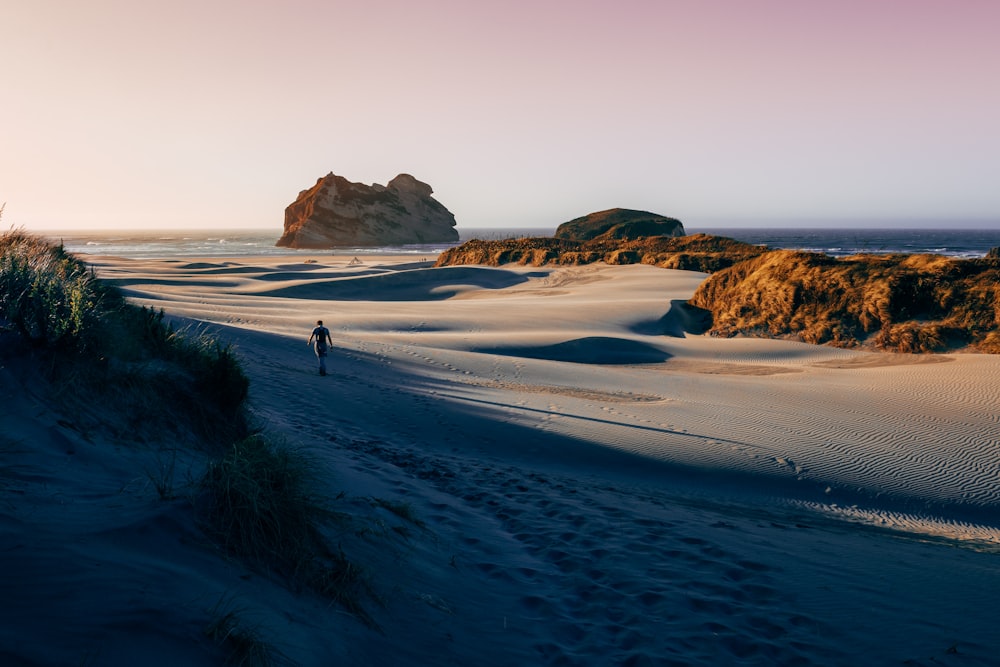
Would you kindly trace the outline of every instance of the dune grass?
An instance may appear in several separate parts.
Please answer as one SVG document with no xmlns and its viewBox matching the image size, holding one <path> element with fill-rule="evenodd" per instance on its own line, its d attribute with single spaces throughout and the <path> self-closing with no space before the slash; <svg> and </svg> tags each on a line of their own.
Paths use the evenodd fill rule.
<svg viewBox="0 0 1000 667">
<path fill-rule="evenodd" d="M 54 347 L 69 341 L 75 343 L 81 340 L 98 318 L 105 291 L 97 281 L 92 271 L 65 253 L 62 247 L 53 246 L 34 236 L 21 231 L 11 230 L 0 235 L 0 317 L 6 326 L 15 330 L 33 345 Z"/>
<path fill-rule="evenodd" d="M 234 444 L 223 457 L 211 463 L 200 484 L 199 516 L 207 531 L 227 553 L 255 566 L 275 573 L 339 603 L 369 626 L 378 627 L 374 620 L 363 607 L 362 600 L 371 590 L 362 569 L 350 561 L 339 548 L 332 548 L 320 528 L 336 517 L 313 491 L 316 480 L 316 464 L 302 453 L 275 439 L 257 434 Z"/>
<path fill-rule="evenodd" d="M 232 346 L 199 330 L 175 330 L 163 312 L 130 304 L 118 290 L 101 282 L 85 264 L 41 238 L 14 229 L 0 235 L 0 333 L 5 332 L 3 352 L 12 353 L 39 368 L 57 402 L 79 431 L 100 430 L 116 442 L 147 443 L 187 449 L 214 457 L 196 486 L 194 509 L 206 533 L 218 542 L 227 554 L 337 602 L 373 628 L 378 626 L 360 602 L 371 589 L 361 569 L 327 541 L 322 530 L 336 517 L 313 491 L 316 472 L 315 463 L 288 445 L 255 431 L 247 404 L 249 381 Z M 273 664 L 253 636 L 244 634 L 232 614 L 221 614 L 209 633 L 231 646 L 234 664 L 259 665 Z M 171 457 L 145 472 L 163 499 L 175 498 L 174 481 L 177 449 L 171 449 Z M 96 403 L 114 407 L 107 410 L 93 410 Z"/>
<path fill-rule="evenodd" d="M 246 611 L 236 607 L 230 597 L 222 597 L 209 612 L 210 619 L 203 633 L 225 651 L 225 667 L 273 667 L 292 664 L 285 656 L 263 638 L 260 629 L 245 620 Z"/>
<path fill-rule="evenodd" d="M 92 270 L 58 246 L 23 231 L 13 230 L 0 234 L 0 328 L 15 333 L 24 354 L 33 355 L 68 405 L 82 402 L 82 412 L 95 396 L 101 396 L 121 406 L 120 415 L 132 415 L 136 423 L 111 425 L 118 434 L 186 430 L 223 439 L 244 437 L 251 429 L 245 407 L 249 384 L 232 347 L 201 331 L 176 331 L 160 312 L 128 303 L 120 292 L 97 279 Z"/>
<path fill-rule="evenodd" d="M 316 538 L 314 524 L 321 512 L 309 490 L 311 470 L 305 458 L 295 454 L 287 447 L 276 445 L 263 435 L 257 434 L 234 444 L 223 457 L 211 463 L 201 483 L 204 493 L 204 515 L 226 551 L 258 563 L 294 563 L 300 560 L 302 554 L 310 551 Z"/>
</svg>

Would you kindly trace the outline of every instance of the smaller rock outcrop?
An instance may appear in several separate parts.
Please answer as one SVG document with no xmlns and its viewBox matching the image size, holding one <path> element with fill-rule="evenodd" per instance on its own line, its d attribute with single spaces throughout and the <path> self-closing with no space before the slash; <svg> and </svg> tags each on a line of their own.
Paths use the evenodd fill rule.
<svg viewBox="0 0 1000 667">
<path fill-rule="evenodd" d="M 342 246 L 370 246 L 455 242 L 459 240 L 454 214 L 431 196 L 433 188 L 408 174 L 400 174 L 386 185 L 354 183 L 332 173 L 318 180 L 312 188 L 301 192 L 296 200 L 286 208 L 283 234 L 275 244 L 280 247 L 321 249 Z"/>
<path fill-rule="evenodd" d="M 677 237 L 686 235 L 681 222 L 676 219 L 645 211 L 617 208 L 589 214 L 562 224 L 556 229 L 555 238 L 583 241 L 595 239 L 633 239 L 656 236 Z"/>
</svg>

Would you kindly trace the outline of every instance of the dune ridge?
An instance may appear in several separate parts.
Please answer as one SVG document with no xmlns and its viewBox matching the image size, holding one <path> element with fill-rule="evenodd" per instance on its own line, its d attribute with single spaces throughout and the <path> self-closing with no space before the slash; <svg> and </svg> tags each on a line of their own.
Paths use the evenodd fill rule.
<svg viewBox="0 0 1000 667">
<path fill-rule="evenodd" d="M 790 450 L 805 446 L 825 461 L 808 465 L 811 472 L 830 469 L 830 480 L 844 487 L 866 486 L 872 496 L 891 494 L 900 475 L 912 485 L 941 472 L 933 469 L 909 471 L 919 460 L 892 458 L 913 454 L 927 429 L 941 430 L 946 423 L 958 434 L 958 448 L 971 444 L 982 451 L 968 460 L 963 493 L 927 488 L 941 502 L 972 506 L 977 498 L 992 504 L 995 492 L 969 492 L 970 485 L 993 483 L 982 472 L 993 418 L 988 407 L 997 395 L 992 383 L 997 370 L 993 357 L 963 354 L 928 358 L 942 363 L 914 364 L 908 356 L 820 347 L 787 341 L 692 336 L 670 323 L 670 313 L 707 282 L 705 274 L 635 266 L 599 265 L 533 268 L 509 265 L 506 269 L 463 267 L 376 272 L 354 266 L 355 277 L 327 278 L 337 273 L 336 262 L 314 269 L 315 279 L 289 278 L 287 287 L 245 272 L 242 287 L 220 282 L 218 290 L 204 288 L 201 280 L 192 275 L 187 289 L 176 289 L 159 269 L 155 278 L 131 270 L 129 293 L 157 304 L 171 302 L 174 314 L 206 321 L 264 328 L 283 334 L 309 329 L 303 307 L 319 314 L 328 309 L 345 346 L 366 353 L 378 348 L 380 357 L 442 373 L 460 394 L 467 380 L 505 377 L 511 386 L 624 387 L 641 395 L 661 396 L 707 432 L 695 439 L 708 446 L 682 455 L 696 461 L 714 455 L 739 467 L 797 476 L 795 469 L 762 457 L 713 446 L 711 442 L 738 439 L 751 443 L 764 435 L 790 437 Z M 629 427 L 670 423 L 633 414 L 612 424 L 616 433 L 600 435 L 591 428 L 575 435 L 607 444 L 624 437 L 628 447 L 647 455 L 670 442 L 630 441 Z M 662 387 L 679 382 L 687 391 L 678 395 L 665 394 Z M 780 412 L 768 412 L 747 403 L 752 395 Z M 889 457 L 860 463 L 849 451 Z M 796 461 L 808 456 L 790 451 L 771 457 Z M 549 410 L 548 428 L 566 420 Z M 493 372 L 482 371 L 482 360 L 492 360 Z M 747 428 L 741 439 L 723 436 Z M 808 413 L 818 402 L 825 405 L 815 416 Z M 692 379 L 720 378 L 704 386 Z M 925 499 L 923 488 L 905 492 Z M 893 416 L 905 407 L 905 418 Z"/>
<path fill-rule="evenodd" d="M 576 265 L 600 262 L 616 265 L 642 263 L 666 268 L 708 272 L 717 271 L 743 259 L 753 257 L 765 252 L 765 248 L 726 238 L 699 233 L 677 237 L 655 236 L 627 239 L 601 237 L 585 240 L 546 237 L 488 240 L 473 239 L 440 253 L 435 266 L 463 264 L 499 266 L 506 264 L 542 265 Z"/>
<path fill-rule="evenodd" d="M 345 522 L 333 535 L 355 562 L 364 563 L 383 605 L 369 610 L 381 630 L 211 552 L 172 501 L 164 504 L 139 470 L 165 460 L 163 452 L 119 448 L 60 425 L 57 402 L 42 404 L 4 369 L 0 418 L 20 430 L 1 443 L 0 491 L 8 505 L 0 525 L 13 548 L 0 556 L 36 583 L 32 600 L 0 611 L 0 656 L 48 665 L 99 659 L 101 664 L 218 664 L 219 656 L 202 635 L 208 607 L 229 610 L 289 664 L 497 665 L 990 664 L 1000 651 L 990 610 L 1000 592 L 996 406 L 1000 357 L 980 354 L 897 355 L 766 339 L 692 334 L 696 313 L 678 313 L 709 275 L 645 265 L 563 264 L 460 270 L 414 267 L 411 258 L 372 258 L 357 267 L 344 258 L 318 256 L 309 270 L 288 270 L 286 259 L 170 261 L 94 258 L 92 267 L 139 304 L 165 308 L 170 322 L 195 325 L 231 341 L 250 380 L 250 403 L 258 417 L 319 465 L 323 486 Z M 320 377 L 305 339 L 318 318 L 335 334 L 330 377 Z M 85 515 L 92 521 L 70 533 L 62 518 Z M 19 443 L 31 441 L 49 447 L 37 458 Z M 27 552 L 51 555 L 36 561 L 18 559 Z M 68 631 L 52 641 L 52 625 Z"/>
<path fill-rule="evenodd" d="M 792 338 L 810 343 L 910 353 L 943 352 L 967 347 L 983 353 L 1000 353 L 1000 265 L 993 253 L 979 259 L 959 259 L 935 255 L 860 255 L 838 259 L 819 253 L 771 249 L 705 234 L 629 239 L 598 238 L 584 241 L 559 238 L 526 238 L 491 241 L 471 240 L 442 254 L 435 265 L 477 264 L 495 266 L 513 263 L 525 265 L 624 264 L 640 263 L 667 268 L 699 271 L 713 274 L 691 297 L 685 323 L 694 332 L 725 336 L 743 335 Z"/>
<path fill-rule="evenodd" d="M 698 288 L 689 303 L 712 313 L 711 332 L 718 335 L 757 334 L 772 336 L 795 336 L 811 344 L 829 343 L 847 347 L 868 345 L 876 349 L 912 353 L 945 351 L 967 346 L 979 352 L 1000 354 L 1000 263 L 995 258 L 956 259 L 933 255 L 867 255 L 835 259 L 816 253 L 774 251 L 721 270 Z"/>
</svg>

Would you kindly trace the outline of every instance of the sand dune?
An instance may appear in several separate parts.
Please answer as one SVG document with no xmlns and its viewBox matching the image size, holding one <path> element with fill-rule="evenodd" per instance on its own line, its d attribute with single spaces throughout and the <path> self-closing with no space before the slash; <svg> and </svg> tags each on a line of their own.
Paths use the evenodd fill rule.
<svg viewBox="0 0 1000 667">
<path fill-rule="evenodd" d="M 435 387 L 435 397 L 460 404 L 478 399 L 514 410 L 518 420 L 532 421 L 529 409 L 541 410 L 540 428 L 659 460 L 759 475 L 762 481 L 800 481 L 805 498 L 821 487 L 831 504 L 866 503 L 904 508 L 932 502 L 947 516 L 990 514 L 1000 498 L 993 465 L 999 425 L 992 406 L 1000 404 L 1000 362 L 984 354 L 925 357 L 864 353 L 778 341 L 681 337 L 685 315 L 677 316 L 671 336 L 640 334 L 651 322 L 667 321 L 702 275 L 639 266 L 544 269 L 468 267 L 422 268 L 342 276 L 336 264 L 311 264 L 307 279 L 298 272 L 278 281 L 284 270 L 239 273 L 242 282 L 232 283 L 232 273 L 212 284 L 196 274 L 176 278 L 159 266 L 144 278 L 141 265 L 127 267 L 131 292 L 174 303 L 169 312 L 207 322 L 245 324 L 282 334 L 306 332 L 316 316 L 333 325 L 341 355 L 368 352 L 391 363 L 413 365 Z M 543 393 L 525 388 L 538 386 L 622 390 L 661 397 L 661 404 L 643 404 L 626 413 L 568 396 L 559 403 L 537 402 Z M 309 358 L 288 361 L 308 368 Z M 495 383 L 488 388 L 478 382 L 486 377 Z"/>
<path fill-rule="evenodd" d="M 256 293 L 262 296 L 335 301 L 352 300 L 379 301 L 414 301 L 448 299 L 468 290 L 483 289 L 502 289 L 527 281 L 530 277 L 518 272 L 481 267 L 454 267 L 445 269 L 433 269 L 427 268 L 354 274 L 347 278 L 334 274 L 311 274 L 307 283 L 289 286 Z M 320 282 L 316 279 L 331 277 L 338 279 Z"/>
<path fill-rule="evenodd" d="M 664 362 L 671 356 L 655 345 L 628 339 L 603 336 L 573 339 L 550 345 L 478 348 L 472 351 L 509 356 L 588 364 L 639 364 Z"/>
<path fill-rule="evenodd" d="M 994 664 L 1000 649 L 994 611 L 1000 592 L 1000 478 L 996 475 L 1000 439 L 1000 357 L 970 354 L 933 357 L 882 355 L 781 341 L 697 336 L 698 315 L 680 306 L 706 276 L 645 266 L 429 268 L 406 257 L 367 258 L 362 266 L 319 256 L 315 263 L 288 265 L 288 258 L 185 262 L 96 258 L 94 266 L 138 302 L 164 308 L 178 322 L 214 327 L 235 343 L 252 379 L 251 401 L 268 424 L 329 465 L 331 495 L 341 492 L 359 509 L 373 496 L 409 504 L 424 527 L 373 541 L 344 535 L 344 548 L 371 565 L 377 587 L 392 594 L 378 614 L 384 635 L 288 593 L 276 600 L 264 583 L 228 588 L 224 574 L 171 546 L 161 547 L 179 562 L 148 565 L 151 572 L 179 568 L 200 582 L 162 599 L 227 591 L 259 618 L 283 653 L 302 664 L 485 665 L 723 665 Z M 316 318 L 334 331 L 333 377 L 318 377 L 306 338 Z M 127 542 L 128 522 L 114 529 Z"/>
</svg>

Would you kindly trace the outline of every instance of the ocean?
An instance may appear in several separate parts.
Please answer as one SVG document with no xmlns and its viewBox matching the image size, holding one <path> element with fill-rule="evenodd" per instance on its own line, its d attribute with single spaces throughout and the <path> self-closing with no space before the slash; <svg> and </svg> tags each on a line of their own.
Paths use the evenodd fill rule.
<svg viewBox="0 0 1000 667">
<path fill-rule="evenodd" d="M 206 256 L 224 257 L 294 255 L 315 255 L 320 252 L 351 256 L 390 253 L 412 254 L 416 256 L 434 255 L 457 244 L 447 243 L 376 247 L 346 247 L 325 251 L 288 249 L 275 247 L 281 231 L 253 230 L 176 231 L 158 232 L 91 232 L 44 233 L 46 237 L 57 243 L 62 243 L 67 251 L 79 255 L 109 255 L 134 258 L 176 258 Z M 992 247 L 1000 247 L 1000 230 L 976 229 L 874 229 L 852 228 L 687 228 L 689 234 L 702 232 L 775 248 L 806 250 L 840 256 L 862 253 L 931 253 L 962 258 L 983 257 Z M 552 236 L 555 228 L 458 228 L 461 242 L 474 238 L 493 240 L 525 236 Z"/>
</svg>

